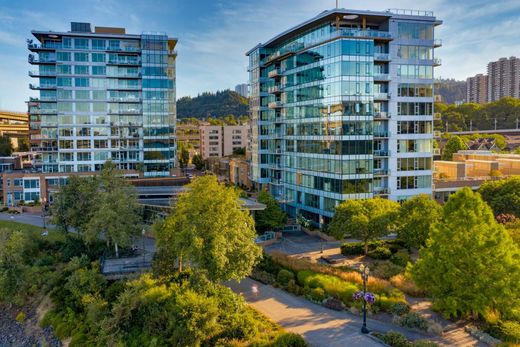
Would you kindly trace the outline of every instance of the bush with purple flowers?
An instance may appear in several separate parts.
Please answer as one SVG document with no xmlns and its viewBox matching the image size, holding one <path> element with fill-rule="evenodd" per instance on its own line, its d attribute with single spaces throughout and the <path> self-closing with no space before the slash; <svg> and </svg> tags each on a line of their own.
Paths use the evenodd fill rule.
<svg viewBox="0 0 520 347">
<path fill-rule="evenodd" d="M 363 291 L 358 291 L 353 294 L 353 298 L 356 302 L 357 301 L 363 300 L 370 304 L 374 302 L 375 302 L 375 296 L 373 293 L 369 292 L 364 293 Z"/>
</svg>

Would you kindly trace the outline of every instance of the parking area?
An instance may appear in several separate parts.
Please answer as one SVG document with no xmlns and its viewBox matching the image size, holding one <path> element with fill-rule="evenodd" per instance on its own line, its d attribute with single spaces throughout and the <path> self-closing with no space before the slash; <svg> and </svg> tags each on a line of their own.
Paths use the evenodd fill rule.
<svg viewBox="0 0 520 347">
<path fill-rule="evenodd" d="M 271 245 L 263 247 L 267 253 L 269 253 L 275 250 L 291 255 L 306 253 L 313 253 L 317 252 L 319 253 L 323 250 L 326 254 L 338 252 L 339 253 L 340 242 L 334 241 L 335 242 L 326 241 L 316 236 L 309 235 L 302 231 L 292 231 L 290 232 L 283 232 L 282 238 L 277 242 Z"/>
</svg>

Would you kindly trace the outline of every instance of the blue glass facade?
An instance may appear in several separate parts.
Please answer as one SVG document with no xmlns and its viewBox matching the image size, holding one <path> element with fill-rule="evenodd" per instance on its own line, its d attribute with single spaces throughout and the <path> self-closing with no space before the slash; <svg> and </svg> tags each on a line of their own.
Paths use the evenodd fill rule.
<svg viewBox="0 0 520 347">
<path fill-rule="evenodd" d="M 328 11 L 248 51 L 250 80 L 250 106 L 252 122 L 252 179 L 260 186 L 268 188 L 291 216 L 300 214 L 318 224 L 324 224 L 332 217 L 335 206 L 346 199 L 368 198 L 377 195 L 397 200 L 402 200 L 419 193 L 431 193 L 431 178 L 433 102 L 433 49 L 436 44 L 433 38 L 433 28 L 440 23 L 431 13 L 413 15 L 394 12 L 367 12 L 338 9 Z"/>
<path fill-rule="evenodd" d="M 120 169 L 142 171 L 145 176 L 168 176 L 175 163 L 176 152 L 175 137 L 175 45 L 177 40 L 168 38 L 164 33 L 145 33 L 141 35 L 127 35 L 122 28 L 101 28 L 91 31 L 89 23 L 72 23 L 72 31 L 65 33 L 32 31 L 39 44 L 28 39 L 28 48 L 33 52 L 29 56 L 29 61 L 37 70 L 30 72 L 30 76 L 37 78 L 39 83 L 30 85 L 31 89 L 39 91 L 39 97 L 31 98 L 29 104 L 31 140 L 34 150 L 42 152 L 43 172 L 70 172 L 97 171 L 106 160 L 112 160 Z"/>
</svg>

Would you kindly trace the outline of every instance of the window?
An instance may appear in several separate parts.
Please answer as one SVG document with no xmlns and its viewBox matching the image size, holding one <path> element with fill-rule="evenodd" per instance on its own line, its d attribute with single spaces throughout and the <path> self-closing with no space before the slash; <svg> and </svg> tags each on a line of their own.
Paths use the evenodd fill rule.
<svg viewBox="0 0 520 347">
<path fill-rule="evenodd" d="M 92 39 L 92 50 L 105 50 L 106 48 L 106 42 L 105 40 L 97 39 Z"/>
<path fill-rule="evenodd" d="M 75 38 L 74 41 L 74 48 L 77 49 L 89 49 L 88 40 L 89 39 Z"/>
<path fill-rule="evenodd" d="M 88 90 L 76 90 L 75 93 L 76 99 L 88 99 L 90 98 Z"/>
<path fill-rule="evenodd" d="M 24 201 L 34 201 L 39 200 L 39 192 L 25 192 L 24 195 Z"/>
<path fill-rule="evenodd" d="M 57 73 L 62 74 L 70 74 L 72 73 L 72 69 L 71 65 L 57 65 Z"/>
<path fill-rule="evenodd" d="M 57 86 L 62 87 L 68 87 L 72 86 L 72 79 L 67 77 L 58 77 L 57 80 Z"/>
<path fill-rule="evenodd" d="M 71 61 L 71 53 L 69 52 L 57 52 L 57 60 L 60 61 Z"/>
<path fill-rule="evenodd" d="M 97 103 L 93 103 L 93 112 L 106 112 L 106 103 L 96 102 Z"/>
<path fill-rule="evenodd" d="M 75 86 L 78 87 L 88 87 L 89 85 L 89 79 L 87 78 L 75 78 Z"/>
<path fill-rule="evenodd" d="M 74 68 L 75 75 L 76 74 L 88 75 L 89 73 L 89 66 L 85 65 L 76 65 Z"/>
<path fill-rule="evenodd" d="M 104 66 L 92 66 L 92 74 L 95 75 L 106 75 L 106 67 Z"/>
<path fill-rule="evenodd" d="M 67 99 L 72 99 L 72 91 L 70 90 L 66 90 L 60 89 L 57 91 L 57 95 L 58 99 L 64 99 L 69 100 Z"/>
<path fill-rule="evenodd" d="M 74 55 L 74 61 L 79 62 L 88 62 L 88 53 L 83 53 L 75 52 Z"/>
<path fill-rule="evenodd" d="M 24 189 L 34 189 L 39 188 L 39 179 L 25 179 L 23 183 L 24 183 Z"/>
<path fill-rule="evenodd" d="M 80 149 L 86 149 L 90 148 L 90 140 L 77 140 L 77 148 Z"/>
<path fill-rule="evenodd" d="M 105 62 L 105 54 L 103 53 L 92 53 L 92 62 Z"/>
<path fill-rule="evenodd" d="M 22 185 L 23 180 L 21 179 L 14 179 L 13 182 L 13 186 L 16 187 L 21 187 Z"/>
<path fill-rule="evenodd" d="M 69 49 L 72 48 L 72 39 L 70 38 L 63 38 L 62 43 L 62 47 L 65 48 Z"/>
</svg>

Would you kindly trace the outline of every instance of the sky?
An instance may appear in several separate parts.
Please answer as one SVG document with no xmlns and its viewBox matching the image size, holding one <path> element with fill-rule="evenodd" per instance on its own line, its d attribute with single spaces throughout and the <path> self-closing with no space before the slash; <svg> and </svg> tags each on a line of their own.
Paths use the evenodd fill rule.
<svg viewBox="0 0 520 347">
<path fill-rule="evenodd" d="M 335 0 L 89 0 L 85 1 L 69 0 L 0 0 L 0 109 L 26 111 L 25 101 L 35 93 L 27 88 L 31 80 L 26 73 L 34 67 L 28 65 L 26 39 L 31 37 L 30 30 L 69 31 L 71 21 L 90 22 L 94 26 L 107 26 L 126 27 L 127 33 L 139 34 L 145 31 L 161 31 L 179 39 L 177 65 L 177 97 L 193 96 L 206 91 L 233 89 L 236 84 L 248 82 L 246 51 L 258 44 L 268 40 L 277 34 L 315 16 L 321 12 L 335 7 Z M 435 55 L 442 59 L 442 66 L 435 69 L 436 77 L 462 79 L 480 73 L 486 73 L 487 62 L 515 55 L 520 56 L 520 0 L 432 0 L 420 2 L 416 0 L 376 0 L 352 1 L 340 0 L 340 8 L 361 9 L 379 11 L 396 8 L 434 11 L 435 16 L 444 23 L 436 29 L 436 38 L 442 39 L 444 45 L 436 51 Z"/>
</svg>

